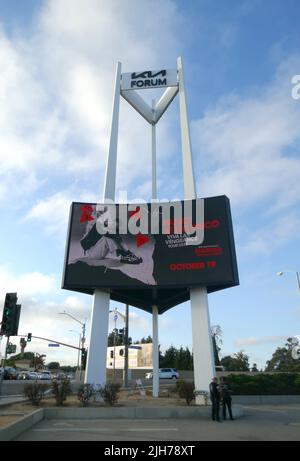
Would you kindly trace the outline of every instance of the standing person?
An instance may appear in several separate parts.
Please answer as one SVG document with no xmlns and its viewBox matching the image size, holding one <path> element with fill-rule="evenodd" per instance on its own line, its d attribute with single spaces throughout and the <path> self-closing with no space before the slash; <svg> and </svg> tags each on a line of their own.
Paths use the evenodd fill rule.
<svg viewBox="0 0 300 461">
<path fill-rule="evenodd" d="M 220 406 L 220 393 L 217 378 L 213 377 L 211 382 L 209 386 L 210 393 L 210 397 L 212 404 L 212 420 L 216 420 L 221 423 L 219 414 Z"/>
<path fill-rule="evenodd" d="M 223 415 L 223 419 L 226 420 L 226 407 L 227 407 L 230 419 L 230 421 L 234 419 L 232 415 L 232 400 L 231 396 L 232 392 L 231 388 L 225 377 L 221 377 L 220 391 L 221 393 L 222 401 Z"/>
</svg>

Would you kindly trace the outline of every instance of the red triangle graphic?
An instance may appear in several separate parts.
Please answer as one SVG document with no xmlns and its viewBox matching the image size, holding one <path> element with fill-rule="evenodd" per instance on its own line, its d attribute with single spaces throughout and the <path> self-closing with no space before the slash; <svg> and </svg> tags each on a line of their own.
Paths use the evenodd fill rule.
<svg viewBox="0 0 300 461">
<path fill-rule="evenodd" d="M 147 236 L 142 234 L 138 234 L 136 237 L 136 243 L 137 247 L 139 247 L 149 242 L 150 240 L 151 239 Z"/>
</svg>

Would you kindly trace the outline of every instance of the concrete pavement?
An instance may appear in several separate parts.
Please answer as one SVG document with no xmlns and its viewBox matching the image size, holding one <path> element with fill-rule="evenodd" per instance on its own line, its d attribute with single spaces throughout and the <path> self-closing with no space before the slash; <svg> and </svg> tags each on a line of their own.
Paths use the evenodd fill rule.
<svg viewBox="0 0 300 461">
<path fill-rule="evenodd" d="M 41 421 L 14 440 L 43 441 L 59 441 L 63 440 L 90 441 L 96 440 L 103 441 L 200 441 L 212 440 L 255 441 L 300 440 L 300 405 L 270 406 L 260 406 L 244 407 L 245 416 L 238 420 L 219 423 L 210 420 L 164 419 L 140 420 L 130 419 L 117 420 L 81 419 L 54 419 Z"/>
</svg>

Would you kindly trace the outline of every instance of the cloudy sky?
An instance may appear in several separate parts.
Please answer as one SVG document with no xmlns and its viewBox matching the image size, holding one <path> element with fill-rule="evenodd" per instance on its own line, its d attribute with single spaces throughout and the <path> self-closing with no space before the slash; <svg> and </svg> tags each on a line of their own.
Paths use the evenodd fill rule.
<svg viewBox="0 0 300 461">
<path fill-rule="evenodd" d="M 176 68 L 176 56 L 183 56 L 194 162 L 198 196 L 228 195 L 231 202 L 241 286 L 209 295 L 211 323 L 220 325 L 223 331 L 223 356 L 243 349 L 261 368 L 288 336 L 300 333 L 300 294 L 297 290 L 295 271 L 299 270 L 300 217 L 299 212 L 300 184 L 300 100 L 292 97 L 292 78 L 300 73 L 300 5 L 298 0 L 151 0 L 25 0 L 0 0 L 0 194 L 1 218 L 0 301 L 3 305 L 6 292 L 17 292 L 22 309 L 19 333 L 37 335 L 77 345 L 80 325 L 60 313 L 65 310 L 84 322 L 86 318 L 88 333 L 92 297 L 60 290 L 69 208 L 71 201 L 98 201 L 102 196 L 105 166 L 108 148 L 114 77 L 116 62 L 121 60 L 123 73 L 145 69 Z M 121 104 L 118 157 L 117 191 L 127 191 L 129 199 L 151 199 L 150 127 L 124 100 Z M 158 196 L 170 200 L 183 197 L 181 154 L 177 100 L 158 125 Z M 171 345 L 191 347 L 190 304 L 185 302 L 160 317 L 160 342 L 163 349 Z M 47 362 L 54 360 L 64 364 L 76 364 L 77 352 L 66 348 L 50 349 L 47 342 L 33 340 L 26 350 L 47 354 Z M 151 315 L 131 307 L 130 335 L 136 340 L 151 333 Z M 114 302 L 110 305 L 124 312 L 124 306 Z M 281 277 L 276 276 L 276 271 L 289 271 Z"/>
</svg>

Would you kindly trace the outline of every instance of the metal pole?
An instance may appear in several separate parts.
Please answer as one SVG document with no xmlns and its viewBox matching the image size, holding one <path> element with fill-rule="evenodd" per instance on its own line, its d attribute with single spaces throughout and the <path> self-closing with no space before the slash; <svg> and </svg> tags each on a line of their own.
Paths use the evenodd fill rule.
<svg viewBox="0 0 300 461">
<path fill-rule="evenodd" d="M 81 342 L 81 334 L 79 334 L 79 342 L 78 353 L 77 366 L 77 370 L 79 373 L 80 356 L 80 352 L 81 348 L 80 350 Z"/>
<path fill-rule="evenodd" d="M 190 139 L 190 133 L 188 119 L 186 98 L 185 95 L 184 82 L 183 65 L 181 57 L 178 57 L 177 62 L 178 75 L 179 85 L 179 97 L 180 119 L 181 134 L 182 150 L 183 170 L 184 188 L 184 199 L 193 199 L 197 197 L 196 190 L 192 160 L 191 146 Z"/>
<path fill-rule="evenodd" d="M 152 331 L 153 341 L 152 348 L 153 346 L 152 355 L 153 370 L 152 393 L 153 397 L 158 397 L 159 393 L 159 363 L 158 324 L 158 310 L 157 306 L 152 306 Z M 157 200 L 157 189 L 156 166 L 156 126 L 154 122 L 152 125 L 152 201 Z M 152 106 L 153 118 L 154 120 L 155 103 L 152 99 Z"/>
<path fill-rule="evenodd" d="M 207 288 L 203 287 L 190 289 L 192 331 L 194 374 L 195 390 L 201 393 L 196 396 L 196 404 L 200 405 L 205 404 L 205 399 L 202 393 L 208 391 L 211 378 L 216 375 L 212 343 L 208 301 Z M 197 198 L 196 187 L 194 175 L 188 118 L 186 99 L 185 94 L 183 66 L 181 56 L 177 60 L 177 64 L 179 87 L 180 120 L 181 132 L 183 168 L 184 186 L 184 198 L 188 200 Z"/>
<path fill-rule="evenodd" d="M 116 324 L 117 320 L 115 317 L 115 321 L 114 338 L 114 351 L 113 355 L 114 353 L 113 362 L 113 381 L 115 381 L 115 361 L 116 345 L 116 331 L 117 333 Z"/>
<path fill-rule="evenodd" d="M 125 325 L 124 338 L 125 342 L 124 366 L 124 387 L 127 388 L 128 386 L 128 344 L 129 324 L 129 306 L 130 305 L 126 304 L 125 317 Z"/>
<path fill-rule="evenodd" d="M 118 136 L 119 114 L 120 92 L 121 70 L 121 64 L 122 63 L 118 62 L 116 67 L 114 92 L 113 109 L 111 125 L 111 132 L 109 150 L 106 171 L 105 177 L 104 192 L 104 200 L 109 199 L 113 201 L 115 200 L 116 171 L 117 163 L 117 154 Z"/>
<path fill-rule="evenodd" d="M 152 131 L 152 200 L 156 200 L 157 198 L 157 183 L 156 162 L 156 124 L 152 123 L 151 127 Z M 152 111 L 154 115 L 155 107 L 155 100 L 152 100 Z"/>
<path fill-rule="evenodd" d="M 5 353 L 3 361 L 3 372 L 1 373 L 0 382 L 0 400 L 2 397 L 2 386 L 4 378 L 5 366 L 6 361 L 7 357 L 7 350 L 9 342 L 9 336 L 7 336 L 7 340 L 5 349 Z"/>
<path fill-rule="evenodd" d="M 153 305 L 152 308 L 153 330 L 153 380 L 152 384 L 153 388 L 152 393 L 153 397 L 158 397 L 159 395 L 159 351 L 158 346 L 159 348 L 158 341 L 158 310 L 157 306 Z"/>
<path fill-rule="evenodd" d="M 300 273 L 296 272 L 297 281 L 298 287 L 299 293 L 300 291 L 300 281 L 299 274 Z"/>
<path fill-rule="evenodd" d="M 105 385 L 106 381 L 106 364 L 107 342 L 109 323 L 109 307 L 110 295 L 99 289 L 95 289 L 94 293 L 93 306 L 91 317 L 91 330 L 85 377 L 85 383 Z M 120 96 L 121 64 L 119 61 L 116 67 L 114 92 L 113 109 L 111 127 L 110 141 L 105 178 L 103 197 L 104 202 L 108 199 L 115 201 L 115 195 L 117 158 L 118 132 Z"/>
</svg>

